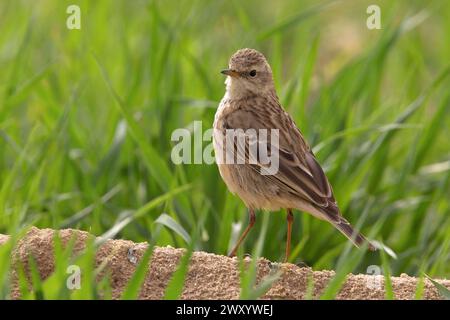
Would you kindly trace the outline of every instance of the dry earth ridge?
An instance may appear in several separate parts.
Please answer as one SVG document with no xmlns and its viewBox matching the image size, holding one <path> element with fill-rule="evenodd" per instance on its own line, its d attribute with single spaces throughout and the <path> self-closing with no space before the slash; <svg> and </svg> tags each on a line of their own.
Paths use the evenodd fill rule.
<svg viewBox="0 0 450 320">
<path fill-rule="evenodd" d="M 238 259 L 202 252 L 193 252 L 191 260 L 181 299 L 238 299 L 240 294 L 239 271 Z M 281 271 L 281 275 L 261 299 L 305 299 L 309 278 L 312 277 L 314 282 L 313 298 L 318 298 L 334 275 L 334 271 L 314 271 L 310 268 L 301 267 L 286 263 L 280 264 L 271 262 L 265 259 L 260 259 L 258 263 L 257 281 L 270 274 L 276 269 Z M 118 299 L 136 268 L 136 264 L 129 257 L 129 249 L 134 249 L 133 254 L 139 261 L 147 247 L 147 243 L 136 243 L 126 240 L 107 240 L 98 249 L 96 253 L 96 266 L 106 262 L 106 270 L 110 271 L 113 298 Z M 165 288 L 177 266 L 185 250 L 168 247 L 155 247 L 149 269 L 139 295 L 139 299 L 163 299 Z M 55 231 L 51 229 L 40 229 L 32 227 L 23 239 L 19 241 L 12 254 L 13 263 L 21 260 L 26 266 L 29 253 L 33 255 L 37 263 L 40 274 L 43 279 L 47 278 L 54 270 L 53 248 L 53 236 Z M 360 274 L 356 275 L 349 274 L 336 299 L 385 299 L 384 282 L 384 277 Z M 392 277 L 392 283 L 396 299 L 414 299 L 417 285 L 419 279 L 403 274 L 399 277 Z M 85 246 L 86 240 L 93 236 L 86 232 L 71 229 L 59 230 L 61 240 L 64 245 L 76 234 L 76 239 L 74 251 L 79 253 Z M 438 299 L 442 298 L 432 283 L 426 279 L 424 289 L 424 299 Z M 16 273 L 13 269 L 11 274 L 12 280 L 12 298 L 20 299 Z M 5 235 L 0 235 L 0 246 L 10 239 Z M 450 288 L 450 280 L 439 280 L 445 287 Z M 376 282 L 382 285 L 375 287 Z"/>
</svg>

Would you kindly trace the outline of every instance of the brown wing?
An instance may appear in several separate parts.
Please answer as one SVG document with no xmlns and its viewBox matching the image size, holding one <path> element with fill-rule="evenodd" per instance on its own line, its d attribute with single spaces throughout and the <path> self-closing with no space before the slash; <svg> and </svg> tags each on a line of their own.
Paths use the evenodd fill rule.
<svg viewBox="0 0 450 320">
<path fill-rule="evenodd" d="M 278 112 L 263 113 L 259 113 L 254 110 L 244 109 L 240 109 L 235 111 L 228 116 L 226 120 L 228 129 L 241 129 L 245 130 L 250 129 L 279 129 L 279 146 L 277 147 L 270 144 L 270 139 L 267 143 L 268 149 L 274 148 L 279 155 L 279 169 L 277 173 L 273 175 L 266 175 L 267 179 L 276 184 L 283 190 L 308 202 L 326 215 L 329 221 L 340 221 L 340 216 L 339 211 L 334 198 L 331 187 L 321 167 L 293 121 L 287 113 L 280 106 Z M 257 165 L 255 169 L 262 172 L 268 166 L 263 164 L 257 158 Z M 248 159 L 249 155 L 244 155 Z"/>
</svg>

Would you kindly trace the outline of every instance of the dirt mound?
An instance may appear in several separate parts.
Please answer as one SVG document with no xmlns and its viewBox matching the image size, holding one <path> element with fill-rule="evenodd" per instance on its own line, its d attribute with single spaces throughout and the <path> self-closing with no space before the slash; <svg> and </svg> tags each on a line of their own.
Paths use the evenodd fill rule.
<svg viewBox="0 0 450 320">
<path fill-rule="evenodd" d="M 183 299 L 238 299 L 240 291 L 239 278 L 239 268 L 237 259 L 201 252 L 193 252 L 182 296 Z M 274 268 L 281 271 L 281 276 L 263 297 L 265 299 L 305 299 L 308 285 L 308 279 L 312 277 L 314 285 L 313 292 L 313 298 L 318 298 L 335 273 L 331 271 L 314 271 L 310 268 L 302 268 L 292 264 L 277 264 L 261 258 L 258 264 L 258 280 L 273 272 Z M 124 240 L 107 240 L 99 248 L 96 254 L 96 264 L 106 263 L 107 268 L 111 275 L 111 281 L 113 292 L 113 298 L 119 298 L 127 282 L 131 277 L 136 268 L 136 261 L 140 260 L 147 247 L 147 243 L 135 243 Z M 151 264 L 140 293 L 140 299 L 159 299 L 163 298 L 165 288 L 173 273 L 176 269 L 184 250 L 167 247 L 155 247 Z M 13 261 L 21 260 L 26 266 L 28 254 L 32 254 L 36 261 L 42 278 L 46 279 L 54 270 L 53 249 L 53 235 L 56 231 L 49 229 L 38 229 L 33 227 L 14 249 L 12 256 Z M 338 294 L 336 299 L 381 299 L 385 298 L 384 285 L 384 280 L 383 276 L 357 275 L 349 274 L 345 283 Z M 405 275 L 398 277 L 392 277 L 392 283 L 396 299 L 414 299 L 418 279 Z M 93 236 L 86 232 L 70 229 L 58 231 L 64 245 L 76 234 L 75 252 L 79 252 L 84 248 L 86 240 Z M 433 285 L 427 280 L 425 284 L 424 293 L 424 299 L 440 299 L 441 297 Z M 13 291 L 12 298 L 20 298 L 19 291 L 17 287 L 17 276 L 13 270 L 12 275 Z M 9 237 L 0 235 L 0 245 L 6 242 Z M 440 280 L 441 283 L 450 289 L 450 280 Z"/>
</svg>

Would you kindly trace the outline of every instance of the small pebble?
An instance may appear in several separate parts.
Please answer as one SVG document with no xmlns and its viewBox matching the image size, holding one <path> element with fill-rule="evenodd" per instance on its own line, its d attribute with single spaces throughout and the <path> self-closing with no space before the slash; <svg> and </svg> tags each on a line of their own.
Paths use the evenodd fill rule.
<svg viewBox="0 0 450 320">
<path fill-rule="evenodd" d="M 135 255 L 136 250 L 133 248 L 129 248 L 127 253 L 127 257 L 129 262 L 135 265 L 137 264 L 138 259 Z"/>
</svg>

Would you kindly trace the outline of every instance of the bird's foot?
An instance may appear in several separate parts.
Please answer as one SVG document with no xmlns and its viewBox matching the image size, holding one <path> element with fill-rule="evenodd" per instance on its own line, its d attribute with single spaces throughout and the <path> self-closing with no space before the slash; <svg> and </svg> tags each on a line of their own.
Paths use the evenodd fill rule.
<svg viewBox="0 0 450 320">
<path fill-rule="evenodd" d="M 309 268 L 309 267 L 304 261 L 300 261 L 296 263 L 295 264 L 295 265 L 301 268 Z"/>
<path fill-rule="evenodd" d="M 252 257 L 251 254 L 247 253 L 243 254 L 243 257 L 246 258 L 250 258 Z M 236 257 L 236 254 L 232 253 L 227 256 L 230 258 Z"/>
</svg>

